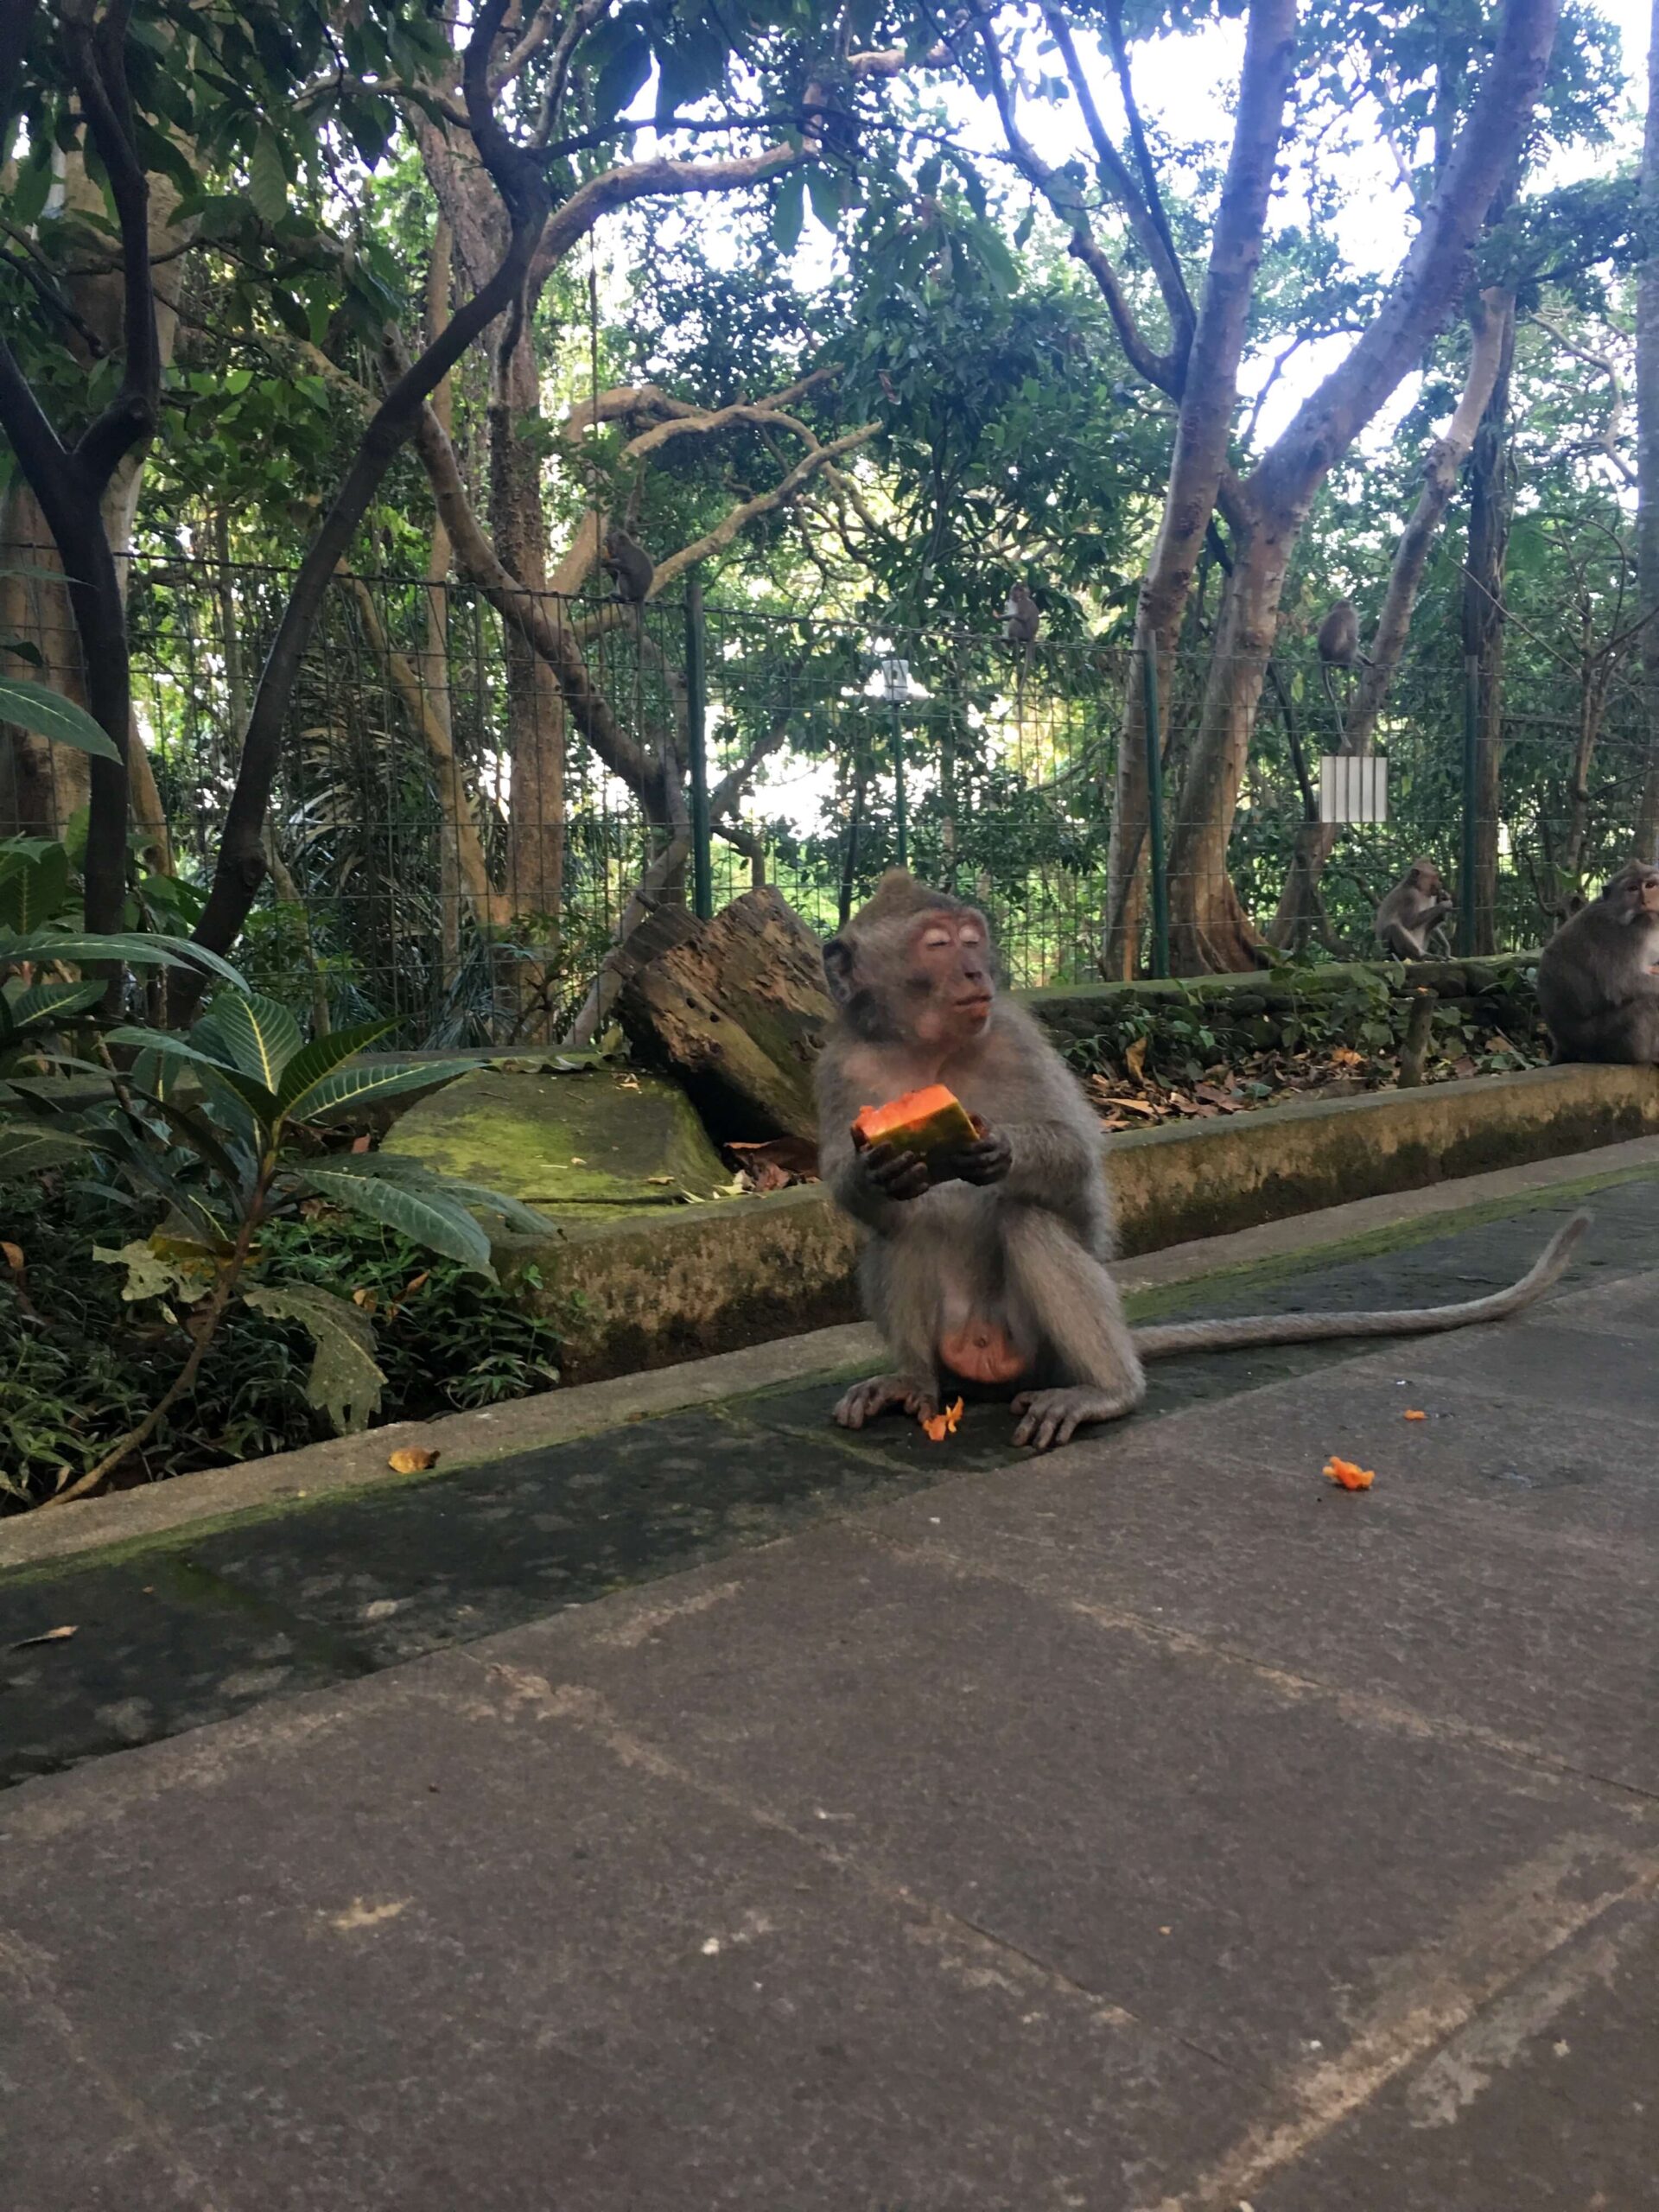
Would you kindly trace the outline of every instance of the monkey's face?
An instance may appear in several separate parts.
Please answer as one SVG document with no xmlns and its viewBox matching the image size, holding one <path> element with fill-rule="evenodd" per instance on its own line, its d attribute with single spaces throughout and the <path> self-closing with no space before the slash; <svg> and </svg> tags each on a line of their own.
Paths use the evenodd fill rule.
<svg viewBox="0 0 1659 2212">
<path fill-rule="evenodd" d="M 1603 895 L 1614 904 L 1620 920 L 1659 927 L 1659 869 L 1639 862 L 1631 864 L 1611 881 Z"/>
<path fill-rule="evenodd" d="M 905 1025 L 918 1042 L 931 1048 L 955 1049 L 981 1036 L 989 1019 L 995 991 L 988 928 L 984 917 L 971 908 L 923 913 L 909 926 L 905 950 L 903 1007 Z"/>
<path fill-rule="evenodd" d="M 1410 879 L 1417 889 L 1431 900 L 1440 900 L 1446 897 L 1445 885 L 1438 869 L 1431 863 L 1419 861 L 1410 869 Z"/>
</svg>

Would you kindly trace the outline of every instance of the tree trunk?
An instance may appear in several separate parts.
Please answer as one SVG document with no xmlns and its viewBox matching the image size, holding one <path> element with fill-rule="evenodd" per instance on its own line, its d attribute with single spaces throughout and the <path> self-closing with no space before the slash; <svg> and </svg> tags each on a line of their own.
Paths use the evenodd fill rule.
<svg viewBox="0 0 1659 2212">
<path fill-rule="evenodd" d="M 1471 307 L 1470 359 L 1462 394 L 1446 432 L 1433 445 L 1425 466 L 1423 488 L 1397 545 L 1384 601 L 1338 748 L 1344 755 L 1370 753 L 1379 719 L 1405 648 L 1415 601 L 1430 550 L 1491 394 L 1503 353 L 1506 314 L 1512 318 L 1513 296 L 1495 288 L 1482 293 Z M 1299 828 L 1295 849 L 1268 938 L 1277 947 L 1291 945 L 1308 917 L 1323 913 L 1319 885 L 1338 834 L 1338 827 L 1309 819 Z"/>
<path fill-rule="evenodd" d="M 1172 965 L 1178 975 L 1247 969 L 1257 965 L 1262 941 L 1244 913 L 1227 868 L 1227 848 L 1258 702 L 1274 639 L 1292 537 L 1263 526 L 1234 537 L 1234 573 L 1225 580 L 1196 742 L 1183 789 L 1170 863 Z"/>
<path fill-rule="evenodd" d="M 1257 945 L 1225 869 L 1234 806 L 1288 560 L 1319 487 L 1438 332 L 1463 280 L 1488 210 L 1526 132 L 1553 45 L 1559 0 L 1508 0 L 1493 58 L 1421 226 L 1375 316 L 1344 359 L 1305 403 L 1236 494 L 1238 554 L 1227 593 L 1198 738 L 1185 785 L 1170 863 L 1173 944 L 1179 943 L 1182 965 L 1249 966 Z"/>
<path fill-rule="evenodd" d="M 1476 664 L 1478 706 L 1476 746 L 1474 941 L 1462 950 L 1482 955 L 1494 950 L 1501 798 L 1504 641 L 1503 590 L 1511 505 L 1507 417 L 1515 334 L 1514 307 L 1510 302 L 1504 321 L 1499 368 L 1474 444 L 1470 464 L 1470 509 L 1462 603 L 1462 635 L 1465 657 Z"/>
<path fill-rule="evenodd" d="M 1185 367 L 1167 490 L 1156 540 L 1140 594 L 1117 760 L 1099 965 L 1108 980 L 1128 979 L 1135 972 L 1144 906 L 1149 806 L 1144 666 L 1148 653 L 1159 662 L 1160 721 L 1167 729 L 1167 700 L 1184 609 L 1225 467 L 1236 400 L 1237 374 L 1295 55 L 1295 0 L 1255 0 L 1250 14 L 1232 144 L 1201 302 Z"/>
<path fill-rule="evenodd" d="M 512 779 L 507 888 L 515 912 L 543 918 L 542 934 L 556 940 L 561 913 L 564 831 L 564 708 L 555 675 L 515 624 L 504 625 Z M 526 590 L 540 595 L 547 591 L 547 544 L 537 450 L 524 429 L 540 418 L 539 391 L 528 318 L 509 361 L 499 366 L 489 406 L 491 528 L 496 550 L 507 569 Z"/>
<path fill-rule="evenodd" d="M 699 923 L 681 909 L 664 909 L 649 925 L 666 939 L 622 983 L 614 1011 L 636 1054 L 644 1063 L 677 1075 L 718 1138 L 754 1140 L 785 1135 L 812 1140 L 817 1132 L 811 1067 L 833 1011 L 823 984 L 821 947 L 816 936 L 773 887 L 745 893 L 709 923 Z"/>
<path fill-rule="evenodd" d="M 1659 856 L 1659 0 L 1654 2 L 1648 66 L 1648 99 L 1640 175 L 1638 234 L 1646 249 L 1637 276 L 1636 368 L 1638 464 L 1637 565 L 1647 772 L 1636 829 L 1636 852 L 1646 860 Z"/>
<path fill-rule="evenodd" d="M 461 883 L 459 849 L 461 821 L 467 813 L 467 795 L 454 747 L 448 667 L 447 583 L 451 561 L 450 541 L 441 518 L 435 518 L 429 541 L 423 608 L 423 649 L 414 662 L 417 681 L 444 745 L 443 756 L 433 763 L 439 790 L 441 818 L 439 868 L 441 976 L 447 990 L 460 966 Z M 447 325 L 450 312 L 454 252 L 453 228 L 448 215 L 440 211 L 435 221 L 426 281 L 424 334 L 429 346 Z M 435 389 L 430 404 L 446 435 L 453 435 L 453 376 L 446 376 Z"/>
<path fill-rule="evenodd" d="M 0 571 L 24 569 L 34 575 L 0 574 L 0 633 L 34 644 L 42 658 L 37 671 L 16 662 L 7 671 L 23 681 L 32 675 L 84 708 L 90 705 L 74 613 L 67 587 L 51 580 L 63 570 L 53 535 L 34 493 L 18 479 L 0 499 Z M 90 757 L 19 729 L 0 727 L 0 835 L 12 821 L 29 834 L 61 838 L 72 817 L 90 804 Z M 185 257 L 179 251 L 193 233 L 170 220 L 180 196 L 168 180 L 158 175 L 150 180 L 149 231 L 158 359 L 163 371 L 173 360 Z M 67 344 L 83 369 L 118 351 L 124 340 L 124 295 L 118 261 L 62 280 L 68 304 L 86 337 L 72 333 Z M 101 519 L 114 560 L 116 587 L 124 608 L 130 579 L 130 550 L 145 460 L 142 446 L 120 459 L 100 499 Z M 133 749 L 140 743 L 129 699 L 127 726 L 133 814 L 162 868 L 171 871 L 171 845 L 148 760 Z M 65 156 L 59 206 L 100 220 L 106 215 L 103 187 L 90 177 L 78 149 Z"/>
</svg>

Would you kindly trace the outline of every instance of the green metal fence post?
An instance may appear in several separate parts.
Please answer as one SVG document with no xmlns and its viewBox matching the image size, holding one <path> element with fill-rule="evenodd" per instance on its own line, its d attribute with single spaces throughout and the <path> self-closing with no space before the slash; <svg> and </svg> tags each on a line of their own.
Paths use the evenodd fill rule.
<svg viewBox="0 0 1659 2212">
<path fill-rule="evenodd" d="M 1166 977 L 1170 971 L 1169 914 L 1163 814 L 1163 780 L 1156 645 L 1149 641 L 1142 650 L 1143 698 L 1147 770 L 1148 841 L 1154 926 L 1152 969 L 1154 977 Z"/>
<path fill-rule="evenodd" d="M 714 911 L 711 837 L 706 741 L 706 658 L 703 596 L 700 582 L 694 576 L 688 582 L 685 599 L 686 637 L 687 734 L 690 778 L 690 810 L 693 856 L 694 910 L 699 920 L 711 919 Z"/>
<path fill-rule="evenodd" d="M 1465 658 L 1463 795 L 1459 897 L 1460 950 L 1465 957 L 1473 957 L 1477 950 L 1476 867 L 1479 709 L 1479 661 L 1472 653 Z"/>
</svg>

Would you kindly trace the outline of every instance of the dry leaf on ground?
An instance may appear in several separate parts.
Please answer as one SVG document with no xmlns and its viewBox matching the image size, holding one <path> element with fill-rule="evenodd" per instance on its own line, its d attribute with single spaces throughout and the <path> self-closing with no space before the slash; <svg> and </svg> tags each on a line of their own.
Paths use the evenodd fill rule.
<svg viewBox="0 0 1659 2212">
<path fill-rule="evenodd" d="M 6 1648 L 13 1652 L 73 1638 L 79 1631 L 75 1624 L 67 1624 L 16 1641 Z"/>
</svg>

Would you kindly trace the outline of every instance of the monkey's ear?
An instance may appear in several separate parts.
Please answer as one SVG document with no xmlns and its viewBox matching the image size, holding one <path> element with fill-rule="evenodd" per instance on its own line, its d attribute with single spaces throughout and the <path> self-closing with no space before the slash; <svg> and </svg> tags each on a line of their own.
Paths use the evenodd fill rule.
<svg viewBox="0 0 1659 2212">
<path fill-rule="evenodd" d="M 828 941 L 823 949 L 823 964 L 830 996 L 837 1007 L 845 1007 L 854 995 L 855 948 L 848 939 L 838 937 Z"/>
</svg>

